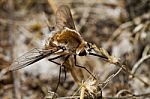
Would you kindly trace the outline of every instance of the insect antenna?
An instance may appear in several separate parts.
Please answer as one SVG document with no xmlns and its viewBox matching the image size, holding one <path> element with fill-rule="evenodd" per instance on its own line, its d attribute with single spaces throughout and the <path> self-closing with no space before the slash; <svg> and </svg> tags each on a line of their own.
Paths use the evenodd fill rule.
<svg viewBox="0 0 150 99">
<path fill-rule="evenodd" d="M 108 59 L 108 58 L 102 55 L 97 54 L 89 52 L 89 55 L 95 56 L 99 57 L 103 59 Z"/>
<path fill-rule="evenodd" d="M 89 48 L 87 51 L 88 51 L 88 54 L 94 56 L 99 57 L 105 60 L 109 58 L 104 55 L 102 55 L 91 52 L 93 50 L 96 52 L 98 48 L 97 47 L 96 45 L 89 43 L 87 43 L 87 44 Z"/>
</svg>

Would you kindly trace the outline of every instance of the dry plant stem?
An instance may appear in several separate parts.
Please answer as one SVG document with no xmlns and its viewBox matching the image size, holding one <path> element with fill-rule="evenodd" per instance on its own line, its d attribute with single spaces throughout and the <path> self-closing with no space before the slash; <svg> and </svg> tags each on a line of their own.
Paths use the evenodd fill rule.
<svg viewBox="0 0 150 99">
<path fill-rule="evenodd" d="M 72 99 L 77 93 L 78 92 L 79 92 L 81 88 L 81 85 L 78 89 L 78 91 L 77 89 L 71 97 Z"/>
<path fill-rule="evenodd" d="M 13 18 L 14 6 L 14 1 L 13 0 L 9 0 L 8 3 L 9 10 L 8 14 L 9 12 L 9 17 L 11 21 L 8 23 L 9 28 L 8 26 L 9 30 L 8 34 L 9 36 L 9 41 L 11 48 L 10 50 L 12 54 L 11 57 L 12 61 L 14 58 L 14 48 L 13 50 L 14 44 L 14 32 L 13 34 L 14 30 L 13 20 L 14 16 Z M 11 72 L 11 74 L 13 81 L 13 93 L 12 91 L 13 95 L 13 98 L 16 99 L 21 99 L 22 95 L 20 89 L 20 83 L 19 76 L 17 72 Z"/>
<path fill-rule="evenodd" d="M 116 73 L 111 75 L 104 83 L 105 85 L 100 89 L 102 90 L 108 85 L 109 81 L 113 79 L 115 77 L 121 72 L 122 68 L 120 68 Z"/>
<path fill-rule="evenodd" d="M 79 24 L 80 27 L 78 27 L 79 32 L 84 25 L 85 27 L 85 25 L 90 14 L 92 5 L 96 4 L 95 3 L 95 0 L 91 0 L 93 1 L 89 4 L 88 3 L 88 8 L 84 9 L 86 10 L 84 11 L 83 12 L 82 18 Z"/>
<path fill-rule="evenodd" d="M 127 22 L 122 24 L 114 31 L 112 37 L 107 41 L 111 42 L 117 38 L 118 36 L 119 38 L 119 35 L 123 32 L 120 32 L 128 27 L 132 26 L 133 24 L 133 22 L 131 21 Z"/>
<path fill-rule="evenodd" d="M 81 90 L 80 99 L 84 99 L 85 87 L 83 86 L 85 85 L 81 86 Z"/>
<path fill-rule="evenodd" d="M 118 36 L 119 38 L 119 36 L 122 32 L 121 31 L 125 29 L 134 25 L 134 22 L 132 22 L 137 18 L 139 17 L 135 17 L 133 20 L 133 21 L 129 21 L 122 24 L 115 30 L 112 36 L 109 40 L 109 43 L 116 39 Z M 145 14 L 140 16 L 140 18 L 145 18 L 143 17 L 148 16 L 149 18 L 150 14 L 149 12 Z"/>
<path fill-rule="evenodd" d="M 123 70 L 127 73 L 134 78 L 138 79 L 140 81 L 147 86 L 150 86 L 150 84 L 146 82 L 142 79 L 134 74 L 133 74 L 125 68 L 125 65 L 122 65 L 122 64 L 118 62 L 119 63 L 115 63 L 116 66 L 122 67 Z"/>
<path fill-rule="evenodd" d="M 121 90 L 116 94 L 116 97 L 119 97 L 122 93 L 126 92 L 131 93 L 129 90 L 125 89 Z"/>
<path fill-rule="evenodd" d="M 150 58 L 150 54 L 145 56 L 144 56 L 134 65 L 132 70 L 131 73 L 134 74 L 135 74 L 137 70 L 141 65 L 139 64 L 143 64 L 141 63 Z"/>
<path fill-rule="evenodd" d="M 126 96 L 114 97 L 103 97 L 103 99 L 132 99 L 136 98 L 143 99 L 145 98 L 143 97 L 148 97 L 146 98 L 150 97 L 150 93 L 145 93 L 143 94 L 136 94 L 138 95 L 134 94 L 130 95 L 131 96 Z M 141 98 L 142 96 L 143 98 Z"/>
<path fill-rule="evenodd" d="M 109 96 L 111 97 L 107 96 L 105 96 L 101 99 L 135 99 L 133 98 L 145 99 L 140 97 L 150 97 L 150 93 L 145 93 L 143 94 L 133 94 L 129 96 L 123 96 L 117 97 L 113 97 Z M 60 97 L 55 99 L 73 99 L 80 98 L 80 96 L 75 96 L 71 97 L 73 96 L 70 96 L 66 97 Z M 85 98 L 89 98 L 87 97 L 85 96 Z"/>
<path fill-rule="evenodd" d="M 14 99 L 21 99 L 22 95 L 21 92 L 20 88 L 21 89 L 20 75 L 19 72 L 15 71 L 12 72 L 13 76 L 12 74 L 13 80 L 14 94 L 15 96 L 13 97 L 17 97 Z"/>
<path fill-rule="evenodd" d="M 7 69 L 2 69 L 0 72 L 0 81 L 3 80 L 4 75 L 7 73 Z"/>
<path fill-rule="evenodd" d="M 99 56 L 100 57 L 106 61 L 110 63 L 120 67 L 128 74 L 134 78 L 135 77 L 136 78 L 147 86 L 150 86 L 150 84 L 146 82 L 139 77 L 134 74 L 128 70 L 127 70 L 125 65 L 121 64 L 121 62 L 119 62 L 119 59 L 116 59 L 109 55 L 107 51 L 103 49 L 99 49 L 96 45 L 93 45 L 94 50 L 99 53 L 103 55 L 105 57 L 100 56 L 102 55 L 96 55 L 95 53 L 95 56 Z"/>
<path fill-rule="evenodd" d="M 79 96 L 68 96 L 66 97 L 60 97 L 55 99 L 79 99 L 81 97 Z"/>
<path fill-rule="evenodd" d="M 56 12 L 57 8 L 57 7 L 54 0 L 48 0 L 48 2 L 52 9 L 54 13 Z"/>
<path fill-rule="evenodd" d="M 150 51 L 150 45 L 147 45 L 144 49 L 142 54 L 142 58 L 144 56 L 147 56 L 149 51 Z"/>
</svg>

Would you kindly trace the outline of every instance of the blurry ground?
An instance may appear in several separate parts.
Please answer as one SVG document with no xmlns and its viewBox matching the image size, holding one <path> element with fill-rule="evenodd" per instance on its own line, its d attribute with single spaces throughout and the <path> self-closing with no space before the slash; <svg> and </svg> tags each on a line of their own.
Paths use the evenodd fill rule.
<svg viewBox="0 0 150 99">
<path fill-rule="evenodd" d="M 49 5 L 47 0 L 0 0 L 0 71 L 0 76 L 2 73 L 2 68 L 8 67 L 15 58 L 23 54 L 33 48 L 38 47 L 42 47 L 44 45 L 44 41 L 49 34 L 46 22 L 47 18 L 52 26 L 54 25 L 55 19 L 54 11 L 56 10 L 54 3 L 58 6 L 64 4 L 68 5 L 71 9 L 75 22 L 77 29 L 81 34 L 86 41 L 94 43 L 99 47 L 105 48 L 110 54 L 115 56 L 119 58 L 125 64 L 127 69 L 141 78 L 147 83 L 147 85 L 140 81 L 134 78 L 131 79 L 128 74 L 124 72 L 120 72 L 117 76 L 110 81 L 106 88 L 103 89 L 103 96 L 115 96 L 119 94 L 124 95 L 131 94 L 135 94 L 150 93 L 150 51 L 150 0 L 87 0 L 54 0 L 56 1 L 51 0 L 51 6 Z M 13 99 L 13 97 L 17 99 L 43 99 L 47 94 L 48 90 L 53 92 L 56 87 L 58 80 L 59 67 L 54 64 L 49 62 L 46 59 L 18 71 L 14 73 L 10 73 L 2 76 L 0 79 L 0 99 Z M 95 71 L 100 80 L 103 81 L 118 70 L 117 66 L 112 65 L 94 57 L 90 57 L 89 61 L 90 61 L 96 64 Z M 68 72 L 66 82 L 62 81 L 59 88 L 57 92 L 59 96 L 68 96 L 72 95 L 78 88 L 70 74 Z M 143 59 L 139 66 L 137 64 L 140 59 Z M 148 96 L 144 97 L 139 98 L 141 99 L 148 99 Z M 62 79 L 65 77 L 62 73 Z M 138 69 L 135 67 L 138 66 Z M 121 94 L 122 89 L 123 91 Z"/>
</svg>

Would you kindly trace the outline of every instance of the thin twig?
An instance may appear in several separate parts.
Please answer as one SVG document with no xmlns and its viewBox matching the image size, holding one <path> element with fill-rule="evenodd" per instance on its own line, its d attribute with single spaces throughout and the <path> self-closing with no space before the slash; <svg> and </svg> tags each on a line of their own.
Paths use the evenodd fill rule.
<svg viewBox="0 0 150 99">
<path fill-rule="evenodd" d="M 56 4 L 54 0 L 48 0 L 48 2 L 51 7 L 53 12 L 55 13 L 57 9 L 57 8 Z"/>
<path fill-rule="evenodd" d="M 116 95 L 116 97 L 119 97 L 122 93 L 127 92 L 130 94 L 132 93 L 128 90 L 126 89 L 122 89 L 124 90 L 120 90 Z"/>
<path fill-rule="evenodd" d="M 119 62 L 114 64 L 117 66 L 122 67 L 122 69 L 132 77 L 137 79 L 147 86 L 150 86 L 150 84 L 149 83 L 144 81 L 144 80 L 137 76 L 138 75 L 133 74 L 125 68 L 125 65 L 123 65 Z"/>
<path fill-rule="evenodd" d="M 13 0 L 9 0 L 8 3 L 9 9 L 8 7 L 9 13 L 9 19 L 11 20 L 9 24 L 8 22 L 9 30 L 8 34 L 9 32 L 8 36 L 9 34 L 9 38 L 10 48 L 11 46 L 10 52 L 12 53 L 11 58 L 12 60 L 14 57 L 14 48 L 13 50 L 14 46 L 14 27 L 13 23 L 14 15 L 13 17 L 14 7 L 14 1 Z M 22 95 L 20 89 L 20 85 L 19 74 L 17 72 L 13 72 L 12 71 L 11 76 L 13 80 L 13 89 L 12 94 L 13 92 L 13 98 L 16 99 L 21 99 Z"/>
<path fill-rule="evenodd" d="M 144 56 L 137 62 L 136 63 L 133 67 L 131 73 L 134 74 L 135 74 L 137 70 L 141 65 L 139 64 L 143 64 L 141 63 L 150 58 L 150 54 L 145 56 Z"/>
<path fill-rule="evenodd" d="M 84 9 L 86 10 L 82 12 L 84 12 L 82 16 L 81 20 L 79 24 L 80 27 L 78 27 L 79 32 L 84 25 L 85 27 L 85 25 L 90 14 L 92 5 L 95 4 L 95 0 L 91 0 L 93 1 L 89 4 L 88 3 L 88 8 Z"/>
<path fill-rule="evenodd" d="M 104 83 L 106 84 L 100 89 L 102 90 L 107 86 L 109 81 L 113 79 L 113 78 L 119 74 L 122 69 L 121 67 L 117 72 L 113 74 L 107 79 L 106 80 Z"/>
<path fill-rule="evenodd" d="M 102 54 L 104 57 L 102 59 L 110 63 L 120 67 L 128 74 L 133 78 L 136 78 L 147 86 L 150 86 L 150 84 L 147 82 L 146 82 L 142 79 L 136 75 L 131 72 L 132 71 L 127 70 L 125 65 L 124 65 L 119 61 L 120 60 L 110 55 L 109 54 L 105 49 L 99 48 L 95 45 L 92 45 L 92 47 L 96 53 L 101 54 L 100 57 L 100 59 Z M 95 56 L 96 56 L 96 55 L 95 54 Z M 98 55 L 97 54 L 97 56 L 98 56 Z"/>
<path fill-rule="evenodd" d="M 144 93 L 142 94 L 133 94 L 129 96 L 125 96 L 115 97 L 103 97 L 103 99 L 131 99 L 143 97 L 150 97 L 150 93 Z"/>
<path fill-rule="evenodd" d="M 85 88 L 84 85 L 82 86 L 81 87 L 80 99 L 84 99 Z"/>
<path fill-rule="evenodd" d="M 144 97 L 150 97 L 150 91 L 149 93 L 137 94 L 133 94 L 129 96 L 125 96 L 115 97 L 109 96 L 105 96 L 101 99 L 130 99 Z M 79 96 L 72 96 L 74 97 L 70 96 L 66 96 L 68 97 L 60 97 L 55 99 L 75 99 L 81 97 Z M 86 95 L 85 98 L 87 98 Z"/>
</svg>

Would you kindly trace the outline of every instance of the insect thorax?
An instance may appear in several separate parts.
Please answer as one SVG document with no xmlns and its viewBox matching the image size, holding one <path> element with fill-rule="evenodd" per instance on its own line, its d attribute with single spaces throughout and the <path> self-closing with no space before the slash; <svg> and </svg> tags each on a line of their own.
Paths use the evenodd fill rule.
<svg viewBox="0 0 150 99">
<path fill-rule="evenodd" d="M 53 36 L 48 38 L 48 42 L 46 43 L 46 47 L 52 47 L 59 46 L 64 47 L 69 50 L 75 52 L 76 50 L 83 41 L 82 37 L 80 35 L 77 31 L 67 28 L 62 29 L 64 30 L 59 31 L 53 35 Z"/>
</svg>

